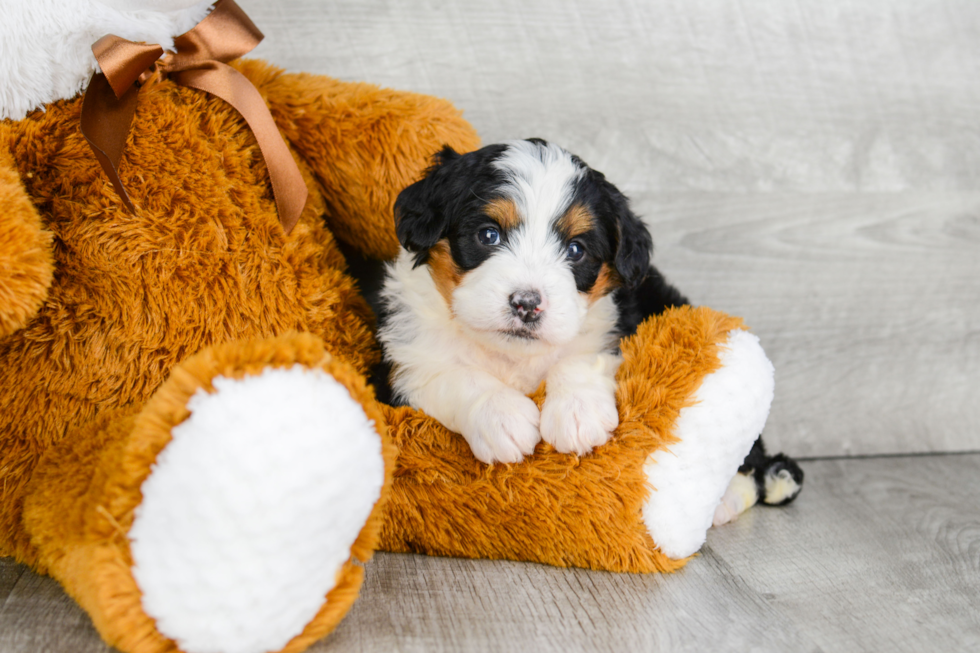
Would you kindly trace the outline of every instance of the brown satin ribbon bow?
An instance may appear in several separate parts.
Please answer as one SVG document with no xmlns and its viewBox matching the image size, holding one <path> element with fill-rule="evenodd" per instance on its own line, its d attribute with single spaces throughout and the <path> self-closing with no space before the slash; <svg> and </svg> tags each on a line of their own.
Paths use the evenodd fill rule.
<svg viewBox="0 0 980 653">
<path fill-rule="evenodd" d="M 102 72 L 94 75 L 84 96 L 80 128 L 129 212 L 136 212 L 118 176 L 118 166 L 136 107 L 140 84 L 157 72 L 177 83 L 215 95 L 231 105 L 243 116 L 255 136 L 267 166 L 282 226 L 288 235 L 296 223 L 307 199 L 307 189 L 300 172 L 259 92 L 246 77 L 225 63 L 249 52 L 262 40 L 263 35 L 233 0 L 220 0 L 208 16 L 192 29 L 174 40 L 175 53 L 166 53 L 159 45 L 135 43 L 114 35 L 103 36 L 92 48 Z"/>
</svg>

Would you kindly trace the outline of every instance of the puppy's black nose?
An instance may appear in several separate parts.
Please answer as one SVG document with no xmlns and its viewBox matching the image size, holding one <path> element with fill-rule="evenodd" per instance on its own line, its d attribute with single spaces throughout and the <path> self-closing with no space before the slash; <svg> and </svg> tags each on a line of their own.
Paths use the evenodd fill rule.
<svg viewBox="0 0 980 653">
<path fill-rule="evenodd" d="M 510 295 L 509 299 L 513 314 L 518 316 L 525 323 L 532 323 L 538 320 L 542 310 L 539 306 L 541 303 L 541 296 L 537 291 L 521 290 Z"/>
</svg>

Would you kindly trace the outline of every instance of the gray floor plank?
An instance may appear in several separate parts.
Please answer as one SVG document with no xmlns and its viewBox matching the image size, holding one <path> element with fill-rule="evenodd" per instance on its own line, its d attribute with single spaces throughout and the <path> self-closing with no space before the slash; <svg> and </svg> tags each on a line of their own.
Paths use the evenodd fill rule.
<svg viewBox="0 0 980 653">
<path fill-rule="evenodd" d="M 867 651 L 980 650 L 980 455 L 825 461 L 806 465 L 810 496 L 803 495 L 796 509 L 774 517 L 773 511 L 750 511 L 734 529 L 718 529 L 709 539 L 712 552 L 724 558 L 733 574 L 742 578 L 823 649 L 839 651 Z M 777 529 L 767 522 L 773 519 L 785 520 Z"/>
<path fill-rule="evenodd" d="M 444 559 L 380 553 L 367 566 L 367 579 L 358 601 L 338 630 L 313 648 L 315 652 L 348 651 L 676 651 L 963 651 L 980 649 L 980 454 L 806 461 L 807 485 L 798 502 L 784 509 L 756 508 L 731 525 L 711 530 L 703 553 L 677 574 L 662 576 L 625 575 L 498 561 Z M 54 583 L 6 560 L 0 562 L 0 653 L 35 651 L 106 651 L 85 616 Z"/>
<path fill-rule="evenodd" d="M 780 623 L 780 615 L 743 583 L 726 578 L 721 572 L 725 565 L 711 555 L 704 556 L 689 571 L 667 577 L 621 575 L 575 569 L 559 569 L 519 563 L 438 559 L 379 554 L 361 597 L 338 631 L 315 647 L 313 651 L 526 651 L 694 651 L 715 649 L 746 650 L 808 650 L 802 635 Z M 700 605 L 692 606 L 690 598 L 701 596 Z M 712 585 L 720 585 L 718 591 L 703 592 Z"/>
<path fill-rule="evenodd" d="M 44 652 L 87 653 L 106 653 L 113 650 L 101 640 L 86 613 L 63 591 L 58 583 L 51 578 L 39 576 L 22 566 L 13 564 L 9 559 L 0 559 L 0 577 L 19 576 L 0 605 L 0 653 L 40 653 Z"/>
<path fill-rule="evenodd" d="M 4 605 L 11 593 L 26 570 L 25 567 L 8 564 L 3 564 L 4 559 L 0 559 L 0 606 Z"/>
<path fill-rule="evenodd" d="M 539 650 L 758 651 L 875 651 L 971 650 L 980 643 L 980 455 L 949 456 L 818 461 L 806 463 L 807 487 L 797 504 L 785 509 L 757 508 L 730 526 L 712 530 L 702 555 L 677 575 L 645 577 L 479 561 L 459 561 L 388 555 L 378 556 L 361 599 L 339 629 L 315 650 L 442 650 L 505 651 L 532 639 Z M 512 616 L 528 604 L 538 611 L 542 604 L 565 618 L 533 623 Z M 393 608 L 393 597 L 411 596 Z M 576 586 L 571 579 L 588 578 Z M 546 637 L 534 639 L 544 628 Z"/>
</svg>

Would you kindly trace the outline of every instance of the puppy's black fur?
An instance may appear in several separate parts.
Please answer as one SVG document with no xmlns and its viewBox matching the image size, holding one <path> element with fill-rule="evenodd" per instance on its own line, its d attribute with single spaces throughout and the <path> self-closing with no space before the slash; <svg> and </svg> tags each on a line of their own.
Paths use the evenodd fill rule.
<svg viewBox="0 0 980 653">
<path fill-rule="evenodd" d="M 498 190 L 503 180 L 503 174 L 493 169 L 490 163 L 505 150 L 505 145 L 492 145 L 462 156 L 448 146 L 434 156 L 434 165 L 429 168 L 422 179 L 403 190 L 396 200 L 394 208 L 396 231 L 399 241 L 405 249 L 416 254 L 415 263 L 416 267 L 426 262 L 429 251 L 440 239 L 449 238 L 454 261 L 465 271 L 473 269 L 489 257 L 491 251 L 479 247 L 474 239 L 462 235 L 474 233 L 488 219 L 483 213 L 483 206 L 500 196 Z"/>
</svg>

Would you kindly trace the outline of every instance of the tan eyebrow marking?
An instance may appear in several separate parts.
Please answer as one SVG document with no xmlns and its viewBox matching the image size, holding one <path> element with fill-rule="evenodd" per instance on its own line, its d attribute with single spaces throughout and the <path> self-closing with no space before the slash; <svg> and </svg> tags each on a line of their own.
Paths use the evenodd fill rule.
<svg viewBox="0 0 980 653">
<path fill-rule="evenodd" d="M 516 206 L 512 200 L 505 198 L 499 198 L 492 201 L 485 206 L 485 213 L 504 229 L 511 229 L 518 226 L 522 221 Z"/>
<path fill-rule="evenodd" d="M 568 239 L 586 232 L 592 229 L 595 223 L 595 218 L 591 212 L 580 204 L 575 204 L 566 211 L 556 222 L 557 229 Z"/>
</svg>

